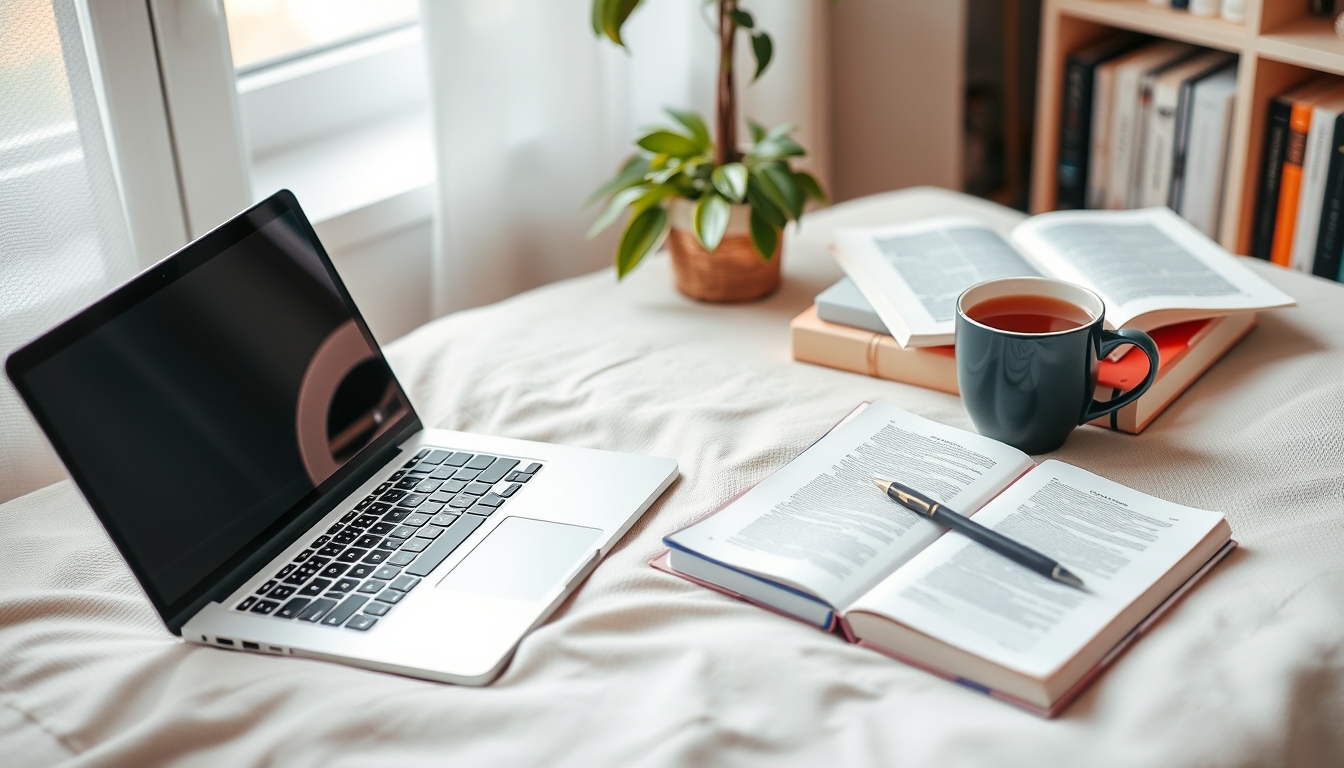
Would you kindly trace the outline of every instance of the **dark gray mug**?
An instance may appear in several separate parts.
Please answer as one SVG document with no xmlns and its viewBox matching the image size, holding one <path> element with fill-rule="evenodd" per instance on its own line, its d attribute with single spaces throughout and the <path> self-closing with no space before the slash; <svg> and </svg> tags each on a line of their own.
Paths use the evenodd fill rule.
<svg viewBox="0 0 1344 768">
<path fill-rule="evenodd" d="M 1079 286 L 1048 278 L 1022 277 L 985 281 L 964 291 L 957 300 L 955 340 L 958 384 L 964 404 L 978 432 L 1032 454 L 1046 453 L 1060 448 L 1075 427 L 1120 409 L 1139 398 L 1153 384 L 1158 367 L 1158 347 L 1145 332 L 1128 329 L 1110 331 L 1103 328 L 1105 305 L 1097 294 Z M 1072 329 L 1048 333 L 1026 333 L 1001 330 L 971 319 L 967 312 L 985 301 L 1012 296 L 1040 296 L 1064 301 L 1083 311 L 1091 321 Z M 1093 400 L 1100 360 L 1123 344 L 1135 344 L 1149 359 L 1149 373 L 1137 387 L 1104 403 Z"/>
</svg>

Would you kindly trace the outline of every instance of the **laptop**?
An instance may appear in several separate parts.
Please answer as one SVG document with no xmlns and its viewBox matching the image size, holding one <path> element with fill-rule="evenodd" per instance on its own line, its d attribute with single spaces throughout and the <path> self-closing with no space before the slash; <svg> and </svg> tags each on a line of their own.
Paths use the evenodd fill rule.
<svg viewBox="0 0 1344 768">
<path fill-rule="evenodd" d="M 426 428 L 396 378 L 292 193 L 280 191 L 182 249 L 7 358 L 6 372 L 169 630 L 185 640 L 238 651 L 319 659 L 450 683 L 484 685 L 499 675 L 525 633 L 545 620 L 679 474 L 675 460 Z"/>
</svg>

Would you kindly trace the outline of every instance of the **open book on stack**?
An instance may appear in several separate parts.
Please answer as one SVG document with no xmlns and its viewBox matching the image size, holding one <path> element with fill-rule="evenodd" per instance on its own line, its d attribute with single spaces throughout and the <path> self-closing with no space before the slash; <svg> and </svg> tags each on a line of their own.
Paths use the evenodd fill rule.
<svg viewBox="0 0 1344 768">
<path fill-rule="evenodd" d="M 1058 712 L 1236 544 L 1224 515 L 1161 500 L 1059 461 L 1035 465 L 1029 456 L 994 440 L 926 420 L 880 400 L 852 414 L 793 461 L 720 510 L 663 538 L 670 550 L 652 561 L 655 567 L 825 629 L 841 628 L 846 638 L 1043 715 Z M 874 487 L 873 476 L 898 480 L 1061 562 L 1086 582 L 1084 591 L 1053 582 L 973 542 L 905 510 Z"/>
</svg>

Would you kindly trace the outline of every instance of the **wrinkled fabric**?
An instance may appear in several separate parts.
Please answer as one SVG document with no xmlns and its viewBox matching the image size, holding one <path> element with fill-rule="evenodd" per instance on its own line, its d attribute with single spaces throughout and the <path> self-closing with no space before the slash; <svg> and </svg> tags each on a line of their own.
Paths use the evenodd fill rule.
<svg viewBox="0 0 1344 768">
<path fill-rule="evenodd" d="M 663 534 L 704 513 L 777 469 L 859 402 L 883 396 L 923 416 L 971 430 L 957 397 L 790 361 L 787 322 L 840 274 L 823 250 L 831 227 L 961 210 L 982 213 L 1007 228 L 1017 217 L 950 193 L 916 190 L 845 205 L 807 219 L 785 253 L 785 286 L 765 302 L 738 306 L 696 304 L 675 294 L 666 258 L 654 258 L 620 286 L 608 270 L 436 321 L 390 346 L 388 355 L 427 425 L 677 458 L 682 474 L 554 617 L 526 638 L 502 678 L 486 689 L 461 688 L 313 661 L 251 655 L 182 643 L 164 629 L 89 509 L 67 481 L 0 505 L 0 764 L 128 766 L 818 766 L 1182 766 L 1339 765 L 1344 755 L 1344 352 L 1344 287 L 1259 264 L 1253 266 L 1302 305 L 1262 316 L 1259 326 L 1138 437 L 1084 426 L 1054 456 L 1159 497 L 1227 513 L 1239 548 L 1056 721 L 1038 718 L 803 625 L 682 582 L 647 566 Z"/>
</svg>

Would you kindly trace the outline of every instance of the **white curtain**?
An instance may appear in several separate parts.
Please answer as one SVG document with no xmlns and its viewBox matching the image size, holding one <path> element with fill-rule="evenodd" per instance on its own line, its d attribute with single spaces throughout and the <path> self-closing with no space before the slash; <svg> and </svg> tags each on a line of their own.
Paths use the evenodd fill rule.
<svg viewBox="0 0 1344 768">
<path fill-rule="evenodd" d="M 422 18 L 429 54 L 438 161 L 438 204 L 435 231 L 434 298 L 436 314 L 491 302 L 546 282 L 595 270 L 610 263 L 617 231 L 590 242 L 583 235 L 601 209 L 582 207 L 589 194 L 616 171 L 641 129 L 669 122 L 663 107 L 694 108 L 711 124 L 717 62 L 716 40 L 703 0 L 645 0 L 627 23 L 627 52 L 595 37 L 590 26 L 590 0 L 422 0 Z M 790 121 L 801 126 L 797 138 L 810 150 L 809 167 L 826 179 L 829 155 L 825 81 L 825 0 L 760 0 L 745 5 L 775 40 L 775 61 L 757 84 L 747 85 L 752 68 L 747 37 L 738 44 L 742 116 L 769 125 Z"/>
<path fill-rule="evenodd" d="M 136 271 L 73 0 L 6 0 L 0 3 L 0 358 L 101 295 Z M 0 503 L 62 478 L 61 466 L 6 378 L 0 378 Z"/>
</svg>

